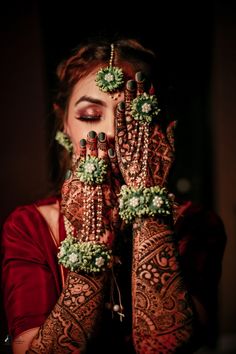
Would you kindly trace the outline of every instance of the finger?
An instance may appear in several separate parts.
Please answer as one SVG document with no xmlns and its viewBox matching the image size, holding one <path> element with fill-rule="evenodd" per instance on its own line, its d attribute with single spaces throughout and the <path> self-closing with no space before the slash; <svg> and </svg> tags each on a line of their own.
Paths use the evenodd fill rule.
<svg viewBox="0 0 236 354">
<path fill-rule="evenodd" d="M 119 177 L 120 173 L 117 157 L 117 156 L 113 148 L 109 148 L 111 149 L 108 149 L 108 155 L 110 162 L 112 172 L 115 177 Z"/>
<path fill-rule="evenodd" d="M 116 116 L 115 120 L 116 128 L 116 132 L 115 136 L 118 144 L 120 147 L 127 138 L 127 129 L 125 115 L 125 104 L 122 100 L 118 105 L 116 111 Z"/>
<path fill-rule="evenodd" d="M 99 158 L 107 159 L 108 151 L 107 153 L 108 148 L 107 137 L 106 139 L 106 134 L 102 132 L 101 131 L 98 135 L 97 145 L 98 155 Z"/>
<path fill-rule="evenodd" d="M 86 141 L 85 139 L 81 139 L 80 141 L 79 148 L 79 157 L 83 159 L 86 157 Z"/>
<path fill-rule="evenodd" d="M 125 100 L 125 104 L 126 112 L 129 112 L 131 110 L 130 106 L 133 100 L 136 96 L 136 92 L 137 86 L 136 82 L 133 80 L 128 80 L 126 84 L 126 87 L 124 93 Z"/>
<path fill-rule="evenodd" d="M 137 85 L 137 96 L 143 94 L 145 91 L 145 81 L 146 83 L 144 75 L 141 71 L 136 73 L 135 78 Z"/>
<path fill-rule="evenodd" d="M 98 155 L 97 146 L 97 135 L 95 131 L 90 131 L 87 136 L 87 155 L 93 156 L 97 156 Z"/>
</svg>

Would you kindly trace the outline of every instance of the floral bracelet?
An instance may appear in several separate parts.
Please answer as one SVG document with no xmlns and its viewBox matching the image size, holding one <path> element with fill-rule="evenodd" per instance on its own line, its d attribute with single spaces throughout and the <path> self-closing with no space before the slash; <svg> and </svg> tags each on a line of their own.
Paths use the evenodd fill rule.
<svg viewBox="0 0 236 354">
<path fill-rule="evenodd" d="M 141 187 L 137 188 L 131 187 L 127 187 L 125 184 L 121 189 L 119 201 L 119 213 L 122 219 L 127 223 L 132 222 L 136 217 L 149 216 L 159 215 L 163 216 L 171 214 L 171 206 L 172 202 L 168 194 L 167 190 L 163 187 L 155 186 L 148 188 Z"/>
<path fill-rule="evenodd" d="M 68 268 L 72 271 L 82 271 L 86 273 L 97 273 L 103 271 L 107 268 L 111 268 L 112 264 L 112 252 L 105 244 L 92 241 L 81 242 L 75 237 L 71 236 L 67 236 L 65 240 L 61 242 L 61 246 L 59 248 L 58 258 L 58 262 L 66 268 Z"/>
</svg>

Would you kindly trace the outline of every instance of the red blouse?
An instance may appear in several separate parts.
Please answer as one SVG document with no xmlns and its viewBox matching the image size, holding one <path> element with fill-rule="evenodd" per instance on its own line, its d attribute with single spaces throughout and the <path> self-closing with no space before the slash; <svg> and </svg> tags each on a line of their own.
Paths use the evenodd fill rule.
<svg viewBox="0 0 236 354">
<path fill-rule="evenodd" d="M 57 259 L 58 250 L 51 236 L 47 223 L 38 210 L 37 206 L 54 204 L 57 198 L 48 198 L 35 204 L 18 207 L 8 218 L 4 224 L 1 243 L 2 263 L 2 282 L 3 300 L 10 334 L 13 338 L 26 330 L 42 325 L 53 308 L 60 295 L 62 288 L 62 278 Z M 183 272 L 188 288 L 192 294 L 197 295 L 208 309 L 210 313 L 215 313 L 217 301 L 217 289 L 221 273 L 221 264 L 226 241 L 224 227 L 219 217 L 214 213 L 187 202 L 183 207 L 175 225 L 175 229 Z M 59 221 L 60 240 L 65 239 L 65 232 L 62 215 Z"/>
</svg>

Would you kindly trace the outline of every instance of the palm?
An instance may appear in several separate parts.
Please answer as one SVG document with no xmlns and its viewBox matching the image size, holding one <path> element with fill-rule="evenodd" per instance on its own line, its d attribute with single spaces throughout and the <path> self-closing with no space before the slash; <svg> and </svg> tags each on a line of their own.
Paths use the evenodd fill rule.
<svg viewBox="0 0 236 354">
<path fill-rule="evenodd" d="M 81 235 L 83 233 L 83 229 L 85 225 L 86 213 L 87 212 L 86 207 L 87 200 L 93 198 L 95 208 L 98 208 L 98 193 L 100 188 L 102 196 L 102 213 L 100 241 L 111 244 L 113 242 L 114 236 L 120 224 L 120 220 L 118 210 L 118 200 L 117 196 L 120 190 L 120 182 L 118 177 L 117 179 L 117 172 L 114 167 L 117 166 L 116 157 L 112 157 L 104 156 L 108 166 L 108 173 L 103 183 L 99 186 L 94 185 L 93 190 L 88 193 L 85 186 L 76 175 L 76 170 L 81 159 L 86 158 L 83 152 L 72 165 L 72 172 L 69 178 L 64 183 L 62 190 L 62 194 L 61 211 L 74 227 L 77 235 Z M 97 219 L 96 222 L 100 222 Z"/>
<path fill-rule="evenodd" d="M 145 186 L 148 187 L 154 185 L 164 186 L 166 182 L 170 168 L 174 158 L 174 147 L 173 130 L 175 126 L 174 121 L 169 125 L 166 132 L 164 133 L 158 124 L 151 123 L 150 125 L 140 123 L 132 117 L 131 110 L 131 103 L 135 97 L 139 96 L 144 92 L 144 88 L 143 82 L 137 82 L 135 89 L 130 90 L 128 83 L 125 92 L 125 102 L 118 105 L 116 113 L 116 151 L 120 170 L 127 185 L 137 187 L 141 184 L 144 177 L 145 179 Z M 146 159 L 147 160 L 146 165 L 142 162 Z M 148 140 L 144 137 L 148 135 Z"/>
</svg>

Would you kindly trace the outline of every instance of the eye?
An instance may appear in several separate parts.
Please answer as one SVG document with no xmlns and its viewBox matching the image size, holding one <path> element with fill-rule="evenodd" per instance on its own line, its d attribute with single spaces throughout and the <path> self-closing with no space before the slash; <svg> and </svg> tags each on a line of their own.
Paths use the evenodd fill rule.
<svg viewBox="0 0 236 354">
<path fill-rule="evenodd" d="M 102 116 L 101 112 L 97 109 L 91 108 L 87 108 L 85 109 L 80 109 L 75 112 L 75 118 L 82 121 L 96 121 L 100 120 Z"/>
<path fill-rule="evenodd" d="M 75 118 L 82 121 L 96 121 L 100 119 L 102 117 L 99 115 L 93 115 L 95 116 L 91 115 L 82 115 L 84 116 L 80 115 L 82 116 L 76 116 Z"/>
</svg>

